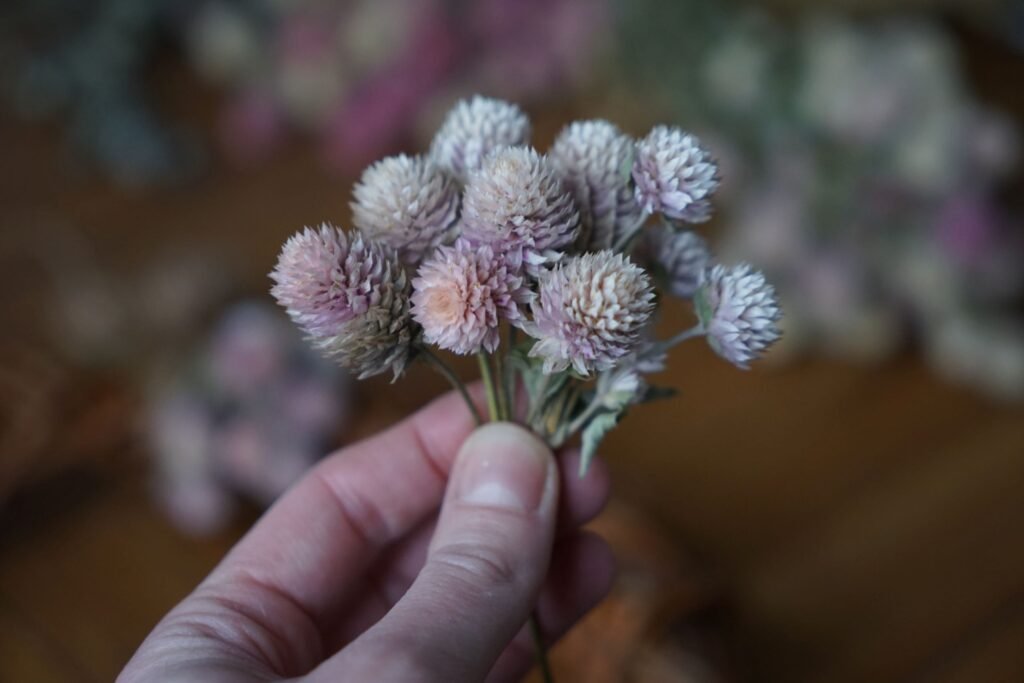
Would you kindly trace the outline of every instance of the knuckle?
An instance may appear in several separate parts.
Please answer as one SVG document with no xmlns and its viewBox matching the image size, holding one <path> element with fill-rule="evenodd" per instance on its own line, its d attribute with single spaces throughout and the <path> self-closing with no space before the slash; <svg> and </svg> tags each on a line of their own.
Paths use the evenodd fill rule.
<svg viewBox="0 0 1024 683">
<path fill-rule="evenodd" d="M 473 587 L 484 587 L 493 588 L 518 584 L 520 580 L 518 563 L 515 559 L 514 554 L 493 544 L 482 542 L 474 543 L 457 542 L 444 545 L 436 550 L 433 558 L 440 568 L 454 579 Z"/>
</svg>

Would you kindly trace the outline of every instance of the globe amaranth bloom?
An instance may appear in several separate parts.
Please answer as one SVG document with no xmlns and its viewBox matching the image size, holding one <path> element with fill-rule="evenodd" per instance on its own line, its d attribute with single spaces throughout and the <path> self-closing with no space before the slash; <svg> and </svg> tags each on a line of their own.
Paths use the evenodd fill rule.
<svg viewBox="0 0 1024 683">
<path fill-rule="evenodd" d="M 352 207 L 354 225 L 364 234 L 396 249 L 402 261 L 408 264 L 417 264 L 438 245 L 454 240 L 460 193 L 456 183 L 431 161 L 421 157 L 411 157 L 403 154 L 378 161 L 365 170 L 360 181 L 354 188 Z"/>
<path fill-rule="evenodd" d="M 488 155 L 498 148 L 527 144 L 530 136 L 530 123 L 524 112 L 517 106 L 511 103 L 478 95 L 468 100 L 462 100 L 450 111 L 433 139 L 430 150 L 430 157 L 443 169 L 464 184 L 473 172 L 479 169 Z"/>
<path fill-rule="evenodd" d="M 757 358 L 782 336 L 777 324 L 782 316 L 774 290 L 762 273 L 745 264 L 729 267 L 718 264 L 707 270 L 702 284 L 695 296 L 695 308 L 710 345 L 716 353 L 740 368 L 747 369 L 749 362 Z"/>
<path fill-rule="evenodd" d="M 307 228 L 287 239 L 271 277 L 275 282 L 271 292 L 293 320 L 308 334 L 315 347 L 361 378 L 391 370 L 396 378 L 402 373 L 409 359 L 415 329 L 409 311 L 410 284 L 393 248 L 355 233 L 350 235 L 332 225 L 324 224 L 317 228 Z"/>
<path fill-rule="evenodd" d="M 571 246 L 578 235 L 579 215 L 574 202 L 546 157 L 527 147 L 510 147 L 495 151 L 489 156 L 480 170 L 471 175 L 463 196 L 462 235 L 475 244 L 488 244 L 499 254 L 508 254 L 514 259 L 520 259 L 528 272 L 535 277 L 545 265 L 560 260 L 563 250 Z"/>
<path fill-rule="evenodd" d="M 537 339 L 529 355 L 543 359 L 543 372 L 548 373 L 561 371 L 571 366 L 579 375 L 588 375 L 592 372 L 608 370 L 620 359 L 637 350 L 641 340 L 641 332 L 649 320 L 654 308 L 654 294 L 649 276 L 624 255 L 605 250 L 571 257 L 553 269 L 542 274 L 539 283 L 539 298 L 532 304 L 533 320 L 525 329 Z"/>
<path fill-rule="evenodd" d="M 525 320 L 519 306 L 529 303 L 533 297 L 517 267 L 500 257 L 488 245 L 474 246 L 460 239 L 454 246 L 440 248 L 421 265 L 413 282 L 412 315 L 422 327 L 425 341 L 458 354 L 471 354 L 481 351 L 494 352 L 499 343 L 499 325 L 502 318 L 520 326 Z"/>
<path fill-rule="evenodd" d="M 642 210 L 649 214 L 660 213 L 670 219 L 698 223 L 708 220 L 711 214 L 710 198 L 719 185 L 717 164 L 695 136 L 674 127 L 655 126 L 646 137 L 637 143 L 632 175 L 635 185 L 635 197 Z"/>
<path fill-rule="evenodd" d="M 555 141 L 549 153 L 552 164 L 570 190 L 580 211 L 581 223 L 581 234 L 577 244 L 582 251 L 594 251 L 612 248 L 621 236 L 636 227 L 642 215 L 629 182 L 629 174 L 634 155 L 634 141 L 610 122 L 601 120 L 575 122 L 564 128 Z"/>
<path fill-rule="evenodd" d="M 697 233 L 690 231 L 678 231 L 669 226 L 657 226 L 647 230 L 644 236 L 643 249 L 646 263 L 650 263 L 653 271 L 664 279 L 664 286 L 672 294 L 681 298 L 692 298 L 703 280 L 704 273 L 710 262 L 711 256 L 707 242 Z"/>
</svg>

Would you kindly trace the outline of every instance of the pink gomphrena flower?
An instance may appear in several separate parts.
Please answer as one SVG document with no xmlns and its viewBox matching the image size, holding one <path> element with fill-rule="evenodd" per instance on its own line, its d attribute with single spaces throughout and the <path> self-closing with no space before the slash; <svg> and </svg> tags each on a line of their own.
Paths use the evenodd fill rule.
<svg viewBox="0 0 1024 683">
<path fill-rule="evenodd" d="M 276 283 L 271 292 L 296 324 L 304 330 L 318 349 L 361 378 L 391 370 L 396 378 L 402 373 L 408 361 L 414 334 L 409 308 L 410 283 L 393 249 L 356 233 L 351 236 L 327 223 L 317 228 L 307 228 L 291 237 L 283 247 L 276 267 L 270 276 Z"/>
<path fill-rule="evenodd" d="M 643 250 L 655 273 L 664 278 L 665 288 L 676 297 L 691 299 L 702 282 L 704 273 L 710 262 L 711 256 L 707 242 L 699 235 L 692 231 L 678 231 L 663 225 L 650 228 L 644 236 Z"/>
<path fill-rule="evenodd" d="M 637 143 L 632 173 L 635 184 L 635 197 L 642 210 L 648 214 L 660 213 L 670 219 L 694 223 L 706 222 L 711 216 L 710 198 L 719 185 L 717 164 L 695 136 L 674 127 L 655 126 L 648 135 Z"/>
<path fill-rule="evenodd" d="M 718 264 L 707 270 L 702 284 L 695 296 L 695 307 L 710 346 L 719 355 L 742 369 L 748 369 L 749 362 L 757 358 L 782 336 L 777 324 L 781 317 L 781 311 L 773 288 L 766 280 L 763 274 L 745 263 L 730 267 Z"/>
<path fill-rule="evenodd" d="M 503 319 L 520 326 L 525 320 L 519 306 L 532 302 L 533 296 L 519 270 L 486 245 L 474 246 L 460 239 L 453 247 L 439 247 L 420 267 L 413 282 L 412 315 L 422 327 L 425 341 L 458 354 L 472 354 L 481 351 L 494 352 L 499 345 L 499 323 Z"/>
<path fill-rule="evenodd" d="M 544 359 L 543 372 L 548 373 L 561 371 L 571 366 L 579 375 L 588 375 L 592 372 L 608 370 L 620 359 L 636 351 L 641 339 L 640 333 L 648 322 L 654 309 L 654 294 L 649 276 L 624 255 L 605 250 L 568 258 L 554 269 L 543 273 L 540 278 L 539 297 L 532 305 L 534 321 L 525 329 L 538 340 L 530 351 L 530 356 Z"/>
<path fill-rule="evenodd" d="M 353 191 L 354 200 L 351 204 L 354 225 L 366 236 L 384 243 L 396 249 L 402 262 L 412 265 L 417 264 L 437 246 L 451 242 L 455 236 L 455 226 L 458 218 L 459 190 L 455 182 L 430 160 L 420 157 L 411 157 L 403 154 L 380 160 L 367 168 Z"/>
<path fill-rule="evenodd" d="M 578 234 L 579 215 L 571 195 L 565 190 L 560 179 L 546 158 L 529 147 L 510 147 L 495 151 L 486 159 L 482 168 L 471 175 L 463 196 L 462 233 L 472 244 L 488 244 L 496 253 L 509 255 L 514 260 L 521 260 L 528 273 L 535 276 L 547 265 L 562 258 L 562 251 L 572 245 Z"/>
<path fill-rule="evenodd" d="M 529 119 L 519 107 L 511 103 L 477 95 L 470 99 L 459 101 L 449 113 L 432 141 L 430 155 L 437 165 L 464 184 L 473 172 L 481 168 L 488 155 L 495 150 L 505 147 L 528 144 L 531 130 Z"/>
<path fill-rule="evenodd" d="M 552 164 L 572 193 L 580 212 L 581 222 L 581 234 L 577 244 L 582 251 L 594 251 L 612 248 L 621 236 L 635 227 L 642 216 L 629 181 L 629 173 L 634 154 L 634 141 L 610 122 L 602 120 L 576 121 L 564 128 L 555 141 L 549 153 Z"/>
</svg>

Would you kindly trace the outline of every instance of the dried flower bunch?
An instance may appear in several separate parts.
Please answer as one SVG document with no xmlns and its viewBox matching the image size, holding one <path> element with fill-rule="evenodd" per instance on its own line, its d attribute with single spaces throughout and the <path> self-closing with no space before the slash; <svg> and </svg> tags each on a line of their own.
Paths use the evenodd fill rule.
<svg viewBox="0 0 1024 683">
<path fill-rule="evenodd" d="M 687 339 L 705 337 L 716 354 L 744 369 L 779 338 L 780 312 L 772 285 L 748 265 L 715 264 L 705 240 L 687 227 L 707 220 L 719 181 L 716 163 L 696 137 L 677 128 L 657 125 L 644 139 L 634 140 L 608 121 L 579 121 L 564 128 L 547 156 L 528 146 L 530 122 L 516 105 L 478 96 L 458 104 L 450 113 L 425 156 L 384 158 L 367 169 L 354 191 L 353 214 L 357 230 L 347 232 L 330 225 L 304 229 L 286 241 L 274 272 L 272 293 L 318 349 L 362 378 L 389 372 L 396 380 L 415 358 L 431 363 L 463 394 L 471 411 L 481 420 L 462 383 L 437 350 L 478 357 L 491 419 L 519 421 L 557 447 L 580 433 L 583 453 L 580 475 L 584 475 L 598 443 L 631 406 L 665 393 L 648 385 L 643 376 L 663 369 L 668 350 Z M 656 279 L 667 294 L 693 301 L 695 326 L 663 340 L 655 340 L 651 323 L 657 308 Z"/>
<path fill-rule="evenodd" d="M 696 137 L 675 127 L 658 126 L 636 141 L 605 120 L 574 122 L 561 132 L 547 156 L 528 146 L 531 124 L 517 105 L 479 96 L 455 105 L 424 156 L 393 156 L 370 165 L 354 189 L 352 206 L 356 230 L 347 232 L 327 224 L 299 232 L 286 242 L 274 272 L 272 293 L 318 349 L 362 378 L 390 371 L 396 380 L 414 358 L 433 363 L 465 394 L 463 385 L 435 350 L 478 356 L 493 418 L 521 421 L 556 446 L 582 432 L 585 469 L 599 440 L 629 407 L 655 395 L 642 376 L 661 369 L 668 349 L 687 339 L 703 336 L 718 355 L 743 369 L 778 339 L 780 312 L 772 285 L 748 265 L 715 264 L 705 240 L 687 227 L 707 220 L 719 181 L 716 163 Z M 665 340 L 654 340 L 651 326 L 658 303 L 655 278 L 667 294 L 693 301 L 697 321 L 695 327 Z M 525 408 L 519 415 L 513 396 L 525 388 Z"/>
</svg>

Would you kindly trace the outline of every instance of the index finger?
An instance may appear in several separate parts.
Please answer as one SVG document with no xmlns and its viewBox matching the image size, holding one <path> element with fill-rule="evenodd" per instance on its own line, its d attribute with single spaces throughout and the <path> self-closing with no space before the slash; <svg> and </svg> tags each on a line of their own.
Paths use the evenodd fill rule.
<svg viewBox="0 0 1024 683">
<path fill-rule="evenodd" d="M 385 432 L 344 449 L 322 461 L 276 503 L 228 555 L 207 581 L 213 583 L 241 578 L 278 593 L 301 608 L 321 628 L 358 587 L 362 577 L 385 547 L 408 533 L 439 506 L 455 455 L 476 424 L 460 396 L 450 392 Z"/>
</svg>

